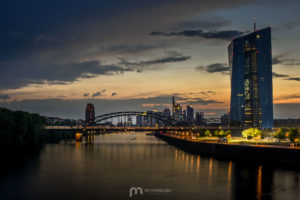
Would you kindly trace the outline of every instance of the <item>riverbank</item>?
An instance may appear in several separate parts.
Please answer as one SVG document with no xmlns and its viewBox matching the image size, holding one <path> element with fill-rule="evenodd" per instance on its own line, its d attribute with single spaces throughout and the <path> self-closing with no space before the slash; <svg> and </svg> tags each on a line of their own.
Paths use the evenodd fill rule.
<svg viewBox="0 0 300 200">
<path fill-rule="evenodd" d="M 188 152 L 192 153 L 223 158 L 238 159 L 248 159 L 260 161 L 275 161 L 292 162 L 296 162 L 300 164 L 300 148 L 287 147 L 270 145 L 260 145 L 242 144 L 222 143 L 206 141 L 198 141 L 186 140 L 174 137 L 170 135 L 164 134 L 156 134 L 156 137 L 165 141 L 168 143 Z"/>
</svg>

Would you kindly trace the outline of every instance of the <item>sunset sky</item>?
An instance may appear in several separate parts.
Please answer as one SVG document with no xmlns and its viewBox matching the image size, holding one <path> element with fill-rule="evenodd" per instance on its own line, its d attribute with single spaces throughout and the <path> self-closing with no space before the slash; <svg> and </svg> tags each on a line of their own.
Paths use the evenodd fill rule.
<svg viewBox="0 0 300 200">
<path fill-rule="evenodd" d="M 96 115 L 114 111 L 162 109 L 171 105 L 171 96 L 174 95 L 178 102 L 184 105 L 190 104 L 198 111 L 204 111 L 207 117 L 217 117 L 229 110 L 230 94 L 230 78 L 228 72 L 227 46 L 231 39 L 253 31 L 253 18 L 257 17 L 257 29 L 272 26 L 274 118 L 300 118 L 300 11 L 300 0 L 250 0 L 212 0 L 208 1 L 194 0 L 39 0 L 0 0 L 0 106 L 39 113 L 43 115 L 77 119 L 82 117 L 87 102 L 95 103 Z"/>
</svg>

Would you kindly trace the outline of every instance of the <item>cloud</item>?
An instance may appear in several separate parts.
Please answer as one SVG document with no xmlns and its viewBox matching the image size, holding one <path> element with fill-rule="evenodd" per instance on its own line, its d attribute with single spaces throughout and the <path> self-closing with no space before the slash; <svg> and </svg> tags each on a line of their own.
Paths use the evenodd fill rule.
<svg viewBox="0 0 300 200">
<path fill-rule="evenodd" d="M 168 33 L 162 32 L 151 32 L 150 35 L 155 36 L 177 36 L 196 37 L 200 37 L 208 39 L 215 39 L 226 40 L 230 40 L 236 37 L 240 36 L 246 32 L 243 32 L 235 30 L 216 31 L 204 31 L 200 29 L 198 30 L 185 30 L 178 32 L 172 32 Z"/>
<path fill-rule="evenodd" d="M 116 96 L 118 94 L 116 92 L 112 92 L 111 96 Z"/>
<path fill-rule="evenodd" d="M 121 58 L 119 58 L 123 61 L 119 64 L 122 64 L 128 66 L 140 66 L 147 65 L 162 64 L 176 62 L 180 62 L 185 61 L 191 58 L 191 56 L 184 56 L 180 54 L 177 52 L 168 52 L 169 55 L 165 57 L 153 59 L 151 60 L 142 61 L 138 62 L 128 62 L 125 60 Z"/>
<path fill-rule="evenodd" d="M 0 95 L 0 100 L 5 100 L 3 101 L 10 99 L 10 96 L 8 95 Z"/>
<path fill-rule="evenodd" d="M 141 72 L 145 70 L 152 70 L 163 69 L 159 66 L 157 66 L 155 65 L 162 64 L 178 62 L 182 62 L 191 59 L 191 56 L 185 56 L 180 54 L 176 52 L 171 52 L 167 53 L 169 54 L 168 56 L 154 59 L 150 60 L 135 62 L 130 62 L 122 58 L 118 58 L 122 61 L 118 65 L 125 66 L 130 69 L 135 70 L 139 72 Z"/>
<path fill-rule="evenodd" d="M 122 58 L 120 63 L 114 64 L 103 64 L 97 60 L 92 60 L 80 62 L 64 63 L 42 62 L 36 62 L 32 61 L 26 62 L 12 62 L 4 63 L 2 73 L 0 73 L 0 89 L 14 89 L 27 86 L 31 84 L 45 85 L 46 84 L 60 84 L 62 85 L 71 83 L 80 79 L 87 79 L 105 75 L 106 76 L 110 76 L 123 74 L 125 72 L 133 72 L 131 71 L 141 72 L 145 70 L 160 70 L 164 68 L 155 65 L 178 62 L 182 62 L 190 59 L 192 56 L 185 56 L 175 52 L 169 52 L 167 56 L 150 60 L 135 62 L 129 62 Z"/>
<path fill-rule="evenodd" d="M 89 93 L 86 93 L 82 95 L 85 97 L 89 96 Z"/>
<path fill-rule="evenodd" d="M 229 71 L 229 69 L 228 64 L 224 63 L 213 63 L 215 64 L 210 64 L 206 66 L 200 66 L 196 67 L 196 70 L 200 70 L 200 71 L 202 70 L 203 72 L 203 70 L 209 73 L 213 73 L 222 72 L 223 74 Z"/>
<path fill-rule="evenodd" d="M 289 77 L 289 75 L 276 73 L 277 72 L 273 72 L 272 74 L 274 78 L 280 78 Z"/>
<path fill-rule="evenodd" d="M 96 60 L 90 60 L 92 61 L 76 62 L 64 64 L 56 63 L 39 63 L 29 62 L 31 63 L 15 62 L 11 63 L 2 65 L 5 70 L 0 73 L 0 89 L 18 88 L 26 86 L 30 84 L 68 84 L 78 80 L 82 78 L 92 78 L 103 75 L 110 76 L 115 75 L 122 74 L 127 71 L 133 71 L 133 69 L 128 68 L 115 65 L 102 65 L 100 61 Z"/>
<path fill-rule="evenodd" d="M 189 29 L 193 28 L 210 29 L 214 29 L 224 27 L 229 25 L 233 23 L 229 20 L 220 19 L 216 19 L 210 20 L 212 19 L 205 20 L 201 20 L 197 19 L 195 20 L 183 21 L 178 23 L 173 29 Z"/>
<path fill-rule="evenodd" d="M 296 99 L 300 98 L 300 94 L 293 94 L 289 95 L 285 95 L 278 98 L 275 100 L 283 100 Z"/>
<path fill-rule="evenodd" d="M 294 65 L 300 65 L 300 61 L 299 61 L 295 59 L 289 58 L 285 55 L 278 55 L 272 58 L 272 64 L 275 65 L 280 64 L 293 66 Z"/>
<path fill-rule="evenodd" d="M 92 97 L 104 96 L 105 94 L 106 89 L 102 89 L 102 90 L 97 92 L 92 95 Z"/>
<path fill-rule="evenodd" d="M 286 80 L 295 81 L 300 81 L 300 78 L 296 77 L 290 77 L 289 75 L 283 74 L 279 74 L 275 72 L 272 73 L 274 78 L 286 78 L 282 80 Z"/>
<path fill-rule="evenodd" d="M 300 81 L 300 78 L 296 77 L 291 77 L 283 80 L 287 80 L 298 81 Z"/>
<path fill-rule="evenodd" d="M 300 26 L 300 20 L 296 21 L 298 20 L 295 20 L 288 22 L 281 25 L 283 28 L 291 30 L 292 29 L 297 28 L 295 27 Z"/>
</svg>

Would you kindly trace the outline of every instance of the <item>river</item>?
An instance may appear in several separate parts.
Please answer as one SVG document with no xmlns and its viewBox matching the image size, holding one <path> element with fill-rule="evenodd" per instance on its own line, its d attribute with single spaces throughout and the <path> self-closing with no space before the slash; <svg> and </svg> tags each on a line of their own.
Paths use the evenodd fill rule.
<svg viewBox="0 0 300 200">
<path fill-rule="evenodd" d="M 38 155 L 10 163 L 0 163 L 1 170 L 0 179 L 0 199 L 28 199 L 32 200 L 39 199 L 43 200 L 52 199 L 84 199 L 89 200 L 98 199 L 178 199 L 223 199 L 300 199 L 300 170 L 290 164 L 281 167 L 250 162 L 246 163 L 227 160 L 221 160 L 187 153 L 156 138 L 142 133 L 114 133 L 110 134 L 93 136 L 85 138 L 83 142 L 65 141 L 55 144 L 47 144 Z"/>
</svg>

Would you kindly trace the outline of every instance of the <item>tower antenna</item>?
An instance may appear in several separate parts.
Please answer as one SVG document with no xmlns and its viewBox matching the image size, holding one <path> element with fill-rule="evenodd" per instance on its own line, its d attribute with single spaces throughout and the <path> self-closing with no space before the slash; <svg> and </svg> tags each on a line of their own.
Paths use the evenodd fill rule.
<svg viewBox="0 0 300 200">
<path fill-rule="evenodd" d="M 254 22 L 254 32 L 256 32 L 256 17 L 253 18 Z"/>
</svg>

